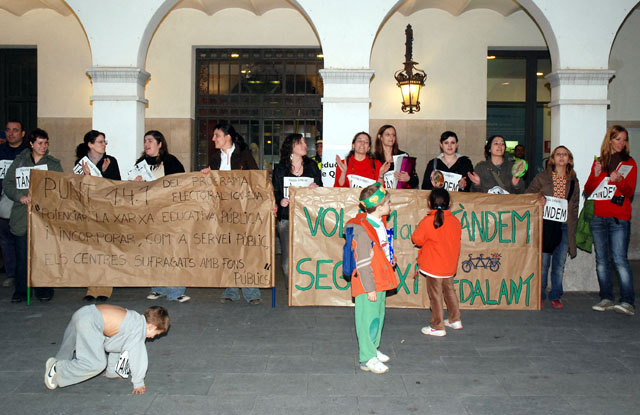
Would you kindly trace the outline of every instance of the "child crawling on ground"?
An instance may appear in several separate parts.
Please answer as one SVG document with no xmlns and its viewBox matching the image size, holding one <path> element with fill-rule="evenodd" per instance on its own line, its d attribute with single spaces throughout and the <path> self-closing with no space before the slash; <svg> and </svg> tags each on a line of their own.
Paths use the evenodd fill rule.
<svg viewBox="0 0 640 415">
<path fill-rule="evenodd" d="M 130 376 L 133 384 L 133 394 L 143 394 L 146 390 L 144 380 L 148 363 L 145 342 L 146 338 L 153 338 L 167 331 L 170 321 L 167 309 L 155 306 L 149 308 L 141 315 L 134 311 L 112 305 L 102 304 L 84 306 L 75 312 L 65 331 L 59 352 L 47 360 L 44 381 L 47 388 L 53 389 L 79 383 L 100 374 L 106 368 L 105 376 L 112 378 Z"/>
</svg>

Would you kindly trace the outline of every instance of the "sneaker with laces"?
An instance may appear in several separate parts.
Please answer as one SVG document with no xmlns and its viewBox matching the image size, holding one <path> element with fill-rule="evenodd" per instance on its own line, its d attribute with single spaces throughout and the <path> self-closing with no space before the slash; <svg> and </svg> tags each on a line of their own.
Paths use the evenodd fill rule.
<svg viewBox="0 0 640 415">
<path fill-rule="evenodd" d="M 592 306 L 593 311 L 599 311 L 601 312 L 613 309 L 615 305 L 613 301 L 606 299 L 602 299 L 600 302 Z"/>
<path fill-rule="evenodd" d="M 557 300 L 552 300 L 552 308 L 557 309 L 562 309 L 565 307 L 560 299 Z"/>
<path fill-rule="evenodd" d="M 429 326 L 428 326 L 421 328 L 421 332 L 426 335 L 441 337 L 446 335 L 446 331 L 444 330 L 436 330 Z"/>
<path fill-rule="evenodd" d="M 186 295 L 182 295 L 173 300 L 174 301 L 176 301 L 182 303 L 189 301 L 192 298 Z"/>
<path fill-rule="evenodd" d="M 377 350 L 377 358 L 380 362 L 385 363 L 389 361 L 390 359 L 391 358 L 387 355 Z"/>
<path fill-rule="evenodd" d="M 54 357 L 50 357 L 46 362 L 45 367 L 46 369 L 44 377 L 44 382 L 47 388 L 51 390 L 55 389 L 58 387 L 56 375 L 56 365 L 57 361 Z"/>
<path fill-rule="evenodd" d="M 360 369 L 364 371 L 369 371 L 376 374 L 381 374 L 386 372 L 390 369 L 375 356 L 365 363 L 360 363 Z"/>
<path fill-rule="evenodd" d="M 161 293 L 155 292 L 151 292 L 146 298 L 150 300 L 156 300 L 166 295 Z"/>
<path fill-rule="evenodd" d="M 463 328 L 462 324 L 460 320 L 452 323 L 447 319 L 445 319 L 444 323 L 446 327 L 449 327 L 455 330 L 460 330 Z"/>
<path fill-rule="evenodd" d="M 624 302 L 621 303 L 614 306 L 614 310 L 618 313 L 624 314 L 629 316 L 633 316 L 635 313 L 635 308 L 631 304 Z"/>
</svg>

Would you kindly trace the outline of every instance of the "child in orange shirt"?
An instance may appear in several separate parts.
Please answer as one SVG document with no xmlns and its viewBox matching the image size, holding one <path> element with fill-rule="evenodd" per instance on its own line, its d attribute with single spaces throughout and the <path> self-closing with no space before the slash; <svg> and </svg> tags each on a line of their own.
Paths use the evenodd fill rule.
<svg viewBox="0 0 640 415">
<path fill-rule="evenodd" d="M 434 336 L 446 336 L 445 326 L 458 330 L 463 328 L 460 318 L 459 301 L 453 286 L 453 279 L 456 274 L 461 245 L 461 225 L 458 219 L 451 214 L 449 193 L 440 187 L 431 191 L 428 200 L 428 205 L 431 210 L 421 221 L 412 236 L 412 240 L 420 249 L 418 255 L 419 272 L 427 278 L 427 289 L 431 306 L 431 318 L 430 325 L 421 329 L 423 334 Z M 444 319 L 443 294 L 449 313 L 449 319 Z"/>
</svg>

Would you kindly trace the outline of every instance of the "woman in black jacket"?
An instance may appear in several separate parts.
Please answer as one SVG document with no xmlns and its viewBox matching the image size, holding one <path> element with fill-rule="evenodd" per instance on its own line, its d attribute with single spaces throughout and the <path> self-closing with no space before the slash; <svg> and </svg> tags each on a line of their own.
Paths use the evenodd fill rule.
<svg viewBox="0 0 640 415">
<path fill-rule="evenodd" d="M 201 170 L 201 174 L 209 174 L 211 170 L 219 170 L 223 171 L 236 170 L 258 170 L 257 164 L 241 135 L 237 133 L 233 125 L 221 123 L 216 125 L 213 130 L 212 140 L 215 146 L 218 151 L 215 151 L 210 160 L 209 166 Z M 241 289 L 237 287 L 227 287 L 221 296 L 220 301 L 223 303 L 229 303 L 240 299 L 240 290 L 248 303 L 256 305 L 261 303 L 261 294 L 259 288 L 251 287 L 244 287 Z"/>
<path fill-rule="evenodd" d="M 449 131 L 444 131 L 440 138 L 440 146 L 442 153 L 437 157 L 429 161 L 425 170 L 422 185 L 422 190 L 432 190 L 435 186 L 433 180 L 433 172 L 436 170 L 447 173 L 452 173 L 448 176 L 454 180 L 445 182 L 448 183 L 447 190 L 469 192 L 471 188 L 471 182 L 468 175 L 474 171 L 472 163 L 469 158 L 457 153 L 458 147 L 458 138 L 455 132 Z"/>
<path fill-rule="evenodd" d="M 87 157 L 90 161 L 98 170 L 101 174 L 103 178 L 114 180 L 121 180 L 120 170 L 116 158 L 106 154 L 106 149 L 107 143 L 105 134 L 96 130 L 91 130 L 85 134 L 83 142 L 78 145 L 76 149 L 76 156 L 77 158 L 76 165 L 81 164 L 82 171 L 86 175 L 91 175 L 91 170 L 87 162 L 82 162 L 83 157 Z M 111 297 L 113 291 L 113 287 L 89 287 L 83 300 L 88 301 L 98 300 L 102 302 Z"/>
<path fill-rule="evenodd" d="M 144 150 L 141 156 L 136 162 L 136 164 L 144 160 L 147 162 L 155 179 L 158 179 L 167 175 L 186 172 L 180 161 L 174 156 L 169 153 L 167 141 L 162 133 L 156 130 L 151 130 L 144 134 Z M 185 302 L 191 299 L 189 296 L 185 295 L 186 287 L 152 287 L 151 292 L 147 295 L 147 299 L 155 300 L 165 295 L 169 301 Z M 135 180 L 140 180 L 142 179 L 139 175 Z"/>
<path fill-rule="evenodd" d="M 307 144 L 302 134 L 295 133 L 287 136 L 282 144 L 280 152 L 280 163 L 273 169 L 272 180 L 278 210 L 277 215 L 277 230 L 282 251 L 281 261 L 286 286 L 288 289 L 289 275 L 289 201 L 289 186 L 307 186 L 312 189 L 322 186 L 321 172 L 318 168 L 317 163 L 307 156 Z"/>
<path fill-rule="evenodd" d="M 383 164 L 389 161 L 389 170 L 385 175 L 393 174 L 398 182 L 405 183 L 402 188 L 416 189 L 419 183 L 419 179 L 415 170 L 415 165 L 410 172 L 402 172 L 394 173 L 395 166 L 393 156 L 404 154 L 408 155 L 406 152 L 399 149 L 397 141 L 397 136 L 395 127 L 391 125 L 384 125 L 378 129 L 376 137 L 374 149 L 375 158 Z"/>
</svg>

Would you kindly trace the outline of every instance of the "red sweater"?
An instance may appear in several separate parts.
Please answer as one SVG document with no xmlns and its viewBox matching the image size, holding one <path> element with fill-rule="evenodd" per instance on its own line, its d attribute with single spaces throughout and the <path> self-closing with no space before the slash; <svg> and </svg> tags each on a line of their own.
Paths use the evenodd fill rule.
<svg viewBox="0 0 640 415">
<path fill-rule="evenodd" d="M 594 206 L 594 215 L 601 217 L 611 217 L 630 221 L 632 212 L 632 207 L 630 199 L 634 195 L 637 177 L 637 164 L 630 156 L 627 161 L 623 161 L 621 165 L 628 165 L 632 166 L 631 171 L 619 182 L 615 183 L 616 189 L 614 196 L 624 196 L 624 201 L 622 207 L 608 200 L 596 200 Z M 587 194 L 591 194 L 608 174 L 603 170 L 598 177 L 594 173 L 595 162 L 594 160 L 589 177 L 585 185 L 584 190 Z"/>
<path fill-rule="evenodd" d="M 421 248 L 418 253 L 418 265 L 420 270 L 432 275 L 446 277 L 456 275 L 461 246 L 461 223 L 456 217 L 452 215 L 450 210 L 445 210 L 443 225 L 436 229 L 434 226 L 435 210 L 432 210 L 428 215 L 423 218 L 412 235 L 412 241 Z"/>
<path fill-rule="evenodd" d="M 349 175 L 353 174 L 378 181 L 381 165 L 382 165 L 380 161 L 371 159 L 368 157 L 361 161 L 357 161 L 353 155 L 347 161 L 347 176 L 344 185 L 339 185 L 338 179 L 341 173 L 341 170 L 337 165 L 336 170 L 336 177 L 334 187 L 350 187 L 348 176 Z"/>
</svg>

